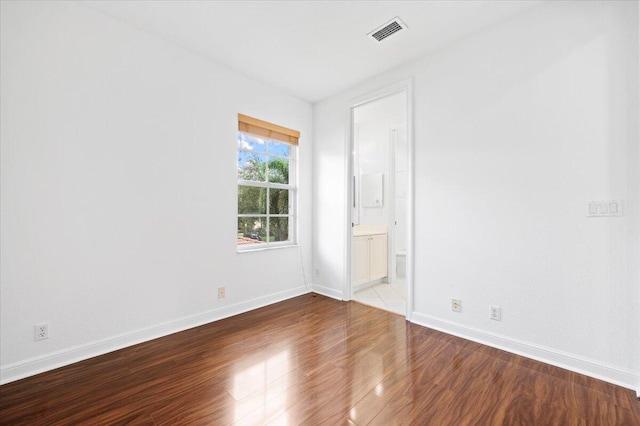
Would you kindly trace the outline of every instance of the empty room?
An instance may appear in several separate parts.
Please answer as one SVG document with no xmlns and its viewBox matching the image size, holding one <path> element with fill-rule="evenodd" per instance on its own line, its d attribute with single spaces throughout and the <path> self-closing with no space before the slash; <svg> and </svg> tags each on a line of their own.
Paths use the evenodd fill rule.
<svg viewBox="0 0 640 426">
<path fill-rule="evenodd" d="M 0 424 L 5 425 L 610 425 L 640 425 L 640 9 L 638 0 L 228 1 L 42 1 L 0 0 Z"/>
</svg>

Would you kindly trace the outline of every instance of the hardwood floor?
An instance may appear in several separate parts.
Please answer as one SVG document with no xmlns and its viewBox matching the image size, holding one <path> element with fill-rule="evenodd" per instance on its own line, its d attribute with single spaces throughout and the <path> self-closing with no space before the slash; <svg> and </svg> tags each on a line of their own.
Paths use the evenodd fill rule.
<svg viewBox="0 0 640 426">
<path fill-rule="evenodd" d="M 630 390 L 408 323 L 403 317 L 353 302 L 346 303 L 309 294 L 241 315 L 145 343 L 5 385 L 0 387 L 0 425 L 91 425 L 114 424 L 158 425 L 205 424 L 220 425 L 243 424 L 470 425 L 640 425 L 640 403 Z"/>
</svg>

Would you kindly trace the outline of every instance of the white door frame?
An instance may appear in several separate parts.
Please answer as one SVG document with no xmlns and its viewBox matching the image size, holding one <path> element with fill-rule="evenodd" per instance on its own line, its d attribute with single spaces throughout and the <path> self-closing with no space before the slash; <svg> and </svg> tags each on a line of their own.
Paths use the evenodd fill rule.
<svg viewBox="0 0 640 426">
<path fill-rule="evenodd" d="M 388 231 L 389 239 L 388 246 L 389 250 L 388 271 L 388 279 L 390 284 L 395 284 L 397 280 L 397 213 L 396 209 L 397 205 L 397 195 L 396 186 L 398 181 L 397 176 L 396 162 L 397 160 L 396 156 L 399 126 L 393 125 L 389 130 L 389 179 L 389 189 L 388 194 L 389 204 Z"/>
<path fill-rule="evenodd" d="M 356 107 L 403 91 L 406 93 L 406 124 L 408 152 L 408 161 L 407 168 L 408 172 L 407 193 L 407 229 L 406 280 L 407 287 L 406 302 L 406 319 L 411 321 L 414 303 L 413 297 L 414 291 L 414 148 L 413 125 L 413 81 L 408 79 L 369 93 L 354 99 L 349 103 L 346 129 L 345 160 L 345 203 L 346 209 L 345 234 L 345 270 L 343 296 L 343 300 L 351 300 L 353 296 L 352 271 L 352 260 L 353 256 L 352 233 L 353 220 L 352 216 L 354 196 L 353 192 L 354 128 L 353 112 Z"/>
<path fill-rule="evenodd" d="M 397 136 L 397 126 L 391 126 L 388 131 L 389 151 L 389 174 L 388 179 L 389 183 L 388 200 L 388 221 L 387 225 L 388 233 L 388 280 L 390 284 L 395 284 L 397 272 L 396 247 L 396 223 L 395 219 L 396 215 L 396 186 L 397 182 L 396 175 L 396 158 L 395 148 Z"/>
</svg>

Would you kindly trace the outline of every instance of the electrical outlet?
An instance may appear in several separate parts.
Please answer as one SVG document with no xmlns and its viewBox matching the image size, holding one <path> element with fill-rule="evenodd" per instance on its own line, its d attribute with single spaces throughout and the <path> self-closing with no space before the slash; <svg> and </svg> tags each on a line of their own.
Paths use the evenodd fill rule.
<svg viewBox="0 0 640 426">
<path fill-rule="evenodd" d="M 461 312 L 461 300 L 459 299 L 452 299 L 451 309 L 455 312 Z"/>
<path fill-rule="evenodd" d="M 218 290 L 218 299 L 221 299 L 225 298 L 226 292 L 225 287 L 219 287 Z"/>
<path fill-rule="evenodd" d="M 43 323 L 35 325 L 35 341 L 43 340 L 49 338 L 49 324 L 47 323 Z"/>
<path fill-rule="evenodd" d="M 490 306 L 490 319 L 498 321 L 501 321 L 501 307 L 497 306 Z"/>
</svg>

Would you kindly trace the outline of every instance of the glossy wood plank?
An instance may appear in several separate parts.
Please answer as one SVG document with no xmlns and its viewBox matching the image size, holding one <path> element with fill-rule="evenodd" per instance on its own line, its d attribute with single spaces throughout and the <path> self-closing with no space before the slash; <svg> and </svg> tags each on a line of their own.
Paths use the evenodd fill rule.
<svg viewBox="0 0 640 426">
<path fill-rule="evenodd" d="M 403 317 L 353 302 L 346 303 L 311 294 L 101 356 L 0 387 L 0 425 L 108 425 L 112 424 L 165 425 L 209 424 L 216 425 L 278 424 L 339 425 L 534 425 L 640 425 L 640 403 L 630 390 L 406 322 Z"/>
</svg>

